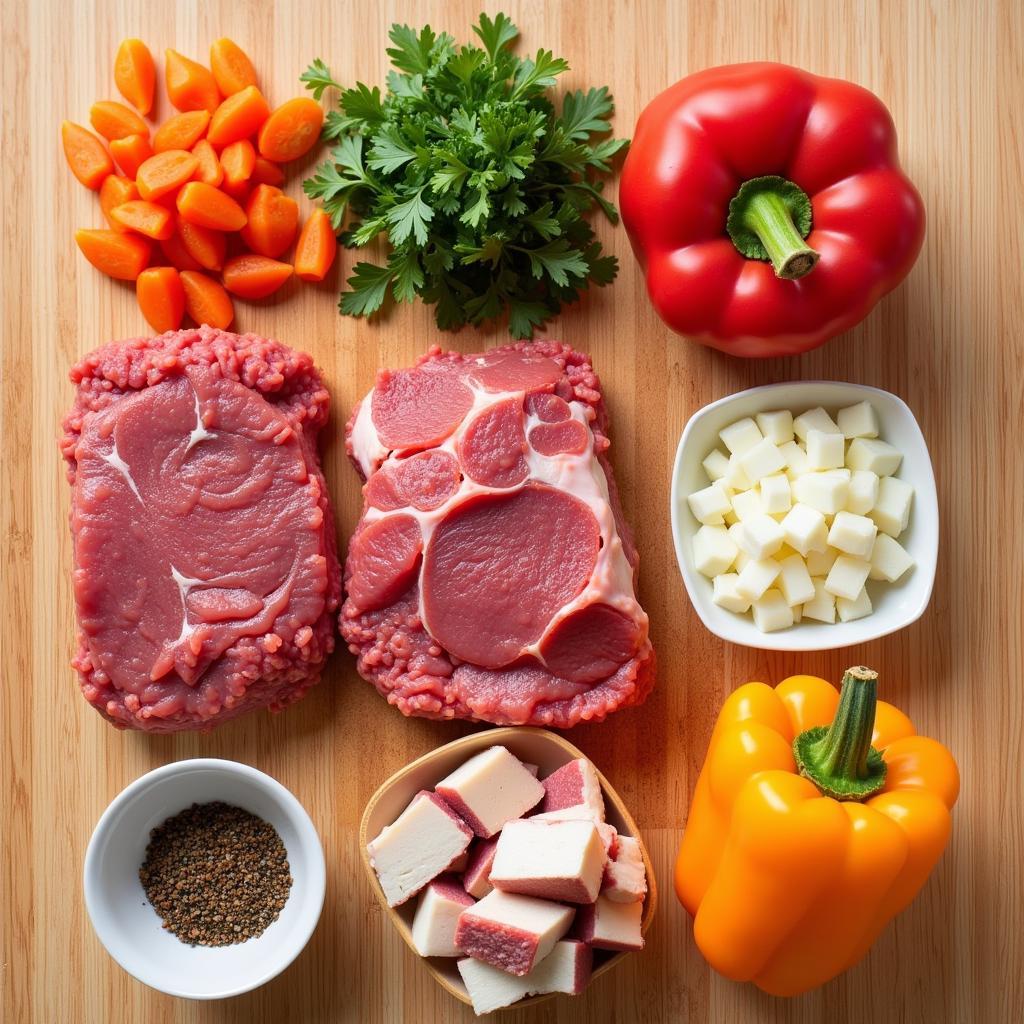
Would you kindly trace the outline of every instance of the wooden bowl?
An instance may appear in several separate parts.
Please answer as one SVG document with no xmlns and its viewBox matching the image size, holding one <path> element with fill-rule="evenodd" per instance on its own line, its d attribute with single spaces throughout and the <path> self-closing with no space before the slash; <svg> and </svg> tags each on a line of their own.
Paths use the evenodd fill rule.
<svg viewBox="0 0 1024 1024">
<path fill-rule="evenodd" d="M 539 766 L 541 779 L 566 763 L 587 756 L 561 736 L 543 729 L 523 726 L 493 729 L 468 735 L 429 752 L 400 770 L 385 782 L 370 799 L 362 817 L 359 834 L 360 850 L 366 872 L 377 898 L 407 945 L 415 952 L 411 931 L 417 900 L 413 898 L 396 908 L 390 908 L 368 857 L 367 844 L 387 825 L 393 823 L 420 790 L 429 790 L 470 757 L 494 745 L 505 746 L 522 761 Z M 607 819 L 620 833 L 638 839 L 647 877 L 648 889 L 642 919 L 642 932 L 646 934 L 652 922 L 657 902 L 657 889 L 652 863 L 636 824 L 620 797 L 601 772 L 597 770 L 605 802 Z M 458 958 L 420 958 L 439 984 L 464 1004 L 472 1004 L 456 965 Z M 612 969 L 627 953 L 595 950 L 594 979 Z M 521 999 L 509 1008 L 535 1004 L 553 998 L 552 994 Z"/>
</svg>

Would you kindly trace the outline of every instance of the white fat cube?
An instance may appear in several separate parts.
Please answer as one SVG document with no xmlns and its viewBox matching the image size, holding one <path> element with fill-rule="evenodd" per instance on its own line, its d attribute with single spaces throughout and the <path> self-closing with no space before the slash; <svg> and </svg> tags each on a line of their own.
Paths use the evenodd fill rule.
<svg viewBox="0 0 1024 1024">
<path fill-rule="evenodd" d="M 739 577 L 737 573 L 726 573 L 715 577 L 713 581 L 713 592 L 712 599 L 715 604 L 729 611 L 741 614 L 746 613 L 750 607 L 750 599 L 744 597 L 739 593 L 737 586 Z"/>
<path fill-rule="evenodd" d="M 913 559 L 903 547 L 893 538 L 883 533 L 878 535 L 871 554 L 869 579 L 894 582 L 900 578 L 915 564 Z"/>
<path fill-rule="evenodd" d="M 841 552 L 864 559 L 869 559 L 877 532 L 877 526 L 870 518 L 845 511 L 840 511 L 835 515 L 828 534 L 828 544 Z"/>
<path fill-rule="evenodd" d="M 834 623 L 836 615 L 835 597 L 825 589 L 825 581 L 816 577 L 813 581 L 815 589 L 815 597 L 802 605 L 802 617 L 810 618 L 827 623 Z"/>
<path fill-rule="evenodd" d="M 789 606 L 801 605 L 815 597 L 815 589 L 804 559 L 797 553 L 779 562 L 780 570 L 777 586 Z"/>
<path fill-rule="evenodd" d="M 724 515 L 730 510 L 731 506 L 730 498 L 724 487 L 719 481 L 707 487 L 690 494 L 687 499 L 690 510 L 696 519 L 704 525 L 718 525 L 722 523 Z"/>
<path fill-rule="evenodd" d="M 764 477 L 759 483 L 761 512 L 771 515 L 788 512 L 791 508 L 792 498 L 790 480 L 782 473 Z"/>
<path fill-rule="evenodd" d="M 737 548 L 737 554 L 732 567 L 735 573 L 739 573 L 750 562 L 750 556 L 745 553 L 742 549 Z"/>
<path fill-rule="evenodd" d="M 729 465 L 729 458 L 719 450 L 715 449 L 704 459 L 702 465 L 709 479 L 713 482 L 724 479 L 728 473 Z"/>
<path fill-rule="evenodd" d="M 877 500 L 869 515 L 880 531 L 894 538 L 898 537 L 908 525 L 914 491 L 912 485 L 896 477 L 885 477 L 880 480 Z"/>
<path fill-rule="evenodd" d="M 796 605 L 791 607 L 791 609 L 793 616 L 793 620 L 794 624 L 801 622 L 802 616 L 802 605 Z"/>
<path fill-rule="evenodd" d="M 846 511 L 859 515 L 866 515 L 874 506 L 877 499 L 879 487 L 879 476 L 870 470 L 853 470 L 851 476 L 846 506 Z"/>
<path fill-rule="evenodd" d="M 862 438 L 877 438 L 879 431 L 879 425 L 877 416 L 873 407 L 868 401 L 863 401 L 854 405 L 839 410 L 836 417 L 840 430 L 847 439 Z"/>
<path fill-rule="evenodd" d="M 594 904 L 580 908 L 577 917 L 575 932 L 583 941 L 598 949 L 619 950 L 635 950 L 643 948 L 642 927 L 643 901 L 617 902 L 601 896 Z"/>
<path fill-rule="evenodd" d="M 704 526 L 700 527 L 693 539 L 694 564 L 698 572 L 712 578 L 724 572 L 734 563 L 738 549 L 725 526 Z"/>
<path fill-rule="evenodd" d="M 825 515 L 833 515 L 845 507 L 849 490 L 849 481 L 839 469 L 819 472 L 809 472 L 797 478 L 793 484 L 793 495 L 796 501 L 815 509 Z"/>
<path fill-rule="evenodd" d="M 759 491 L 755 489 L 738 492 L 732 496 L 732 510 L 738 521 L 742 522 L 752 517 L 763 513 Z"/>
<path fill-rule="evenodd" d="M 808 464 L 811 470 L 822 470 L 843 468 L 845 460 L 845 442 L 842 434 L 836 433 L 828 433 L 814 429 L 808 431 L 806 446 Z"/>
<path fill-rule="evenodd" d="M 823 408 L 817 407 L 795 417 L 793 424 L 794 433 L 800 440 L 806 442 L 809 431 L 814 430 L 832 434 L 841 433 L 840 429 Z"/>
<path fill-rule="evenodd" d="M 827 544 L 827 527 L 823 514 L 816 509 L 798 502 L 790 510 L 780 524 L 787 544 L 800 554 L 806 557 L 812 551 L 825 551 Z"/>
<path fill-rule="evenodd" d="M 626 903 L 642 901 L 646 895 L 648 890 L 645 868 L 640 845 L 637 839 L 627 836 L 620 836 L 616 856 L 606 864 L 601 895 L 613 902 L 622 902 Z"/>
<path fill-rule="evenodd" d="M 805 449 L 794 441 L 789 441 L 778 447 L 786 462 L 786 475 L 791 481 L 810 470 Z"/>
<path fill-rule="evenodd" d="M 740 549 L 746 552 L 752 559 L 765 559 L 778 552 L 784 541 L 784 533 L 781 525 L 772 517 L 760 512 L 743 519 L 736 530 L 736 541 Z"/>
<path fill-rule="evenodd" d="M 736 583 L 736 590 L 739 595 L 754 602 L 761 598 L 778 576 L 780 571 L 780 564 L 770 557 L 759 560 L 750 559 L 739 574 Z"/>
<path fill-rule="evenodd" d="M 896 448 L 884 441 L 868 438 L 857 438 L 850 442 L 846 457 L 846 466 L 852 470 L 867 470 L 873 472 L 880 477 L 890 476 L 898 470 L 902 460 L 902 453 Z"/>
<path fill-rule="evenodd" d="M 782 445 L 793 440 L 794 434 L 792 413 L 788 410 L 776 410 L 756 414 L 755 418 L 758 427 L 761 431 L 763 436 L 777 445 Z"/>
<path fill-rule="evenodd" d="M 840 621 L 847 622 L 862 618 L 872 613 L 872 604 L 865 586 L 860 592 L 856 598 L 851 600 L 841 597 L 836 597 L 836 608 Z"/>
<path fill-rule="evenodd" d="M 778 589 L 772 589 L 765 592 L 761 598 L 753 602 L 752 607 L 754 622 L 758 629 L 764 633 L 777 631 L 792 626 L 794 621 L 792 609 Z"/>
<path fill-rule="evenodd" d="M 765 438 L 738 457 L 745 476 L 754 484 L 766 476 L 780 472 L 786 467 L 786 461 L 779 449 L 771 440 Z"/>
<path fill-rule="evenodd" d="M 809 574 L 813 577 L 826 577 L 839 554 L 837 550 L 828 546 L 824 551 L 810 551 L 806 557 L 806 564 Z"/>
<path fill-rule="evenodd" d="M 434 956 L 453 957 L 462 955 L 455 943 L 455 934 L 458 920 L 463 910 L 476 902 L 457 881 L 448 876 L 436 879 L 429 883 L 420 895 L 411 930 L 413 944 L 420 955 L 426 957 Z"/>
<path fill-rule="evenodd" d="M 723 481 L 732 491 L 745 491 L 751 487 L 751 483 L 744 472 L 741 465 L 739 456 L 734 454 L 729 457 L 728 464 L 728 468 Z"/>
<path fill-rule="evenodd" d="M 719 435 L 729 452 L 737 455 L 741 455 L 755 446 L 762 440 L 762 433 L 752 418 L 746 417 L 724 428 Z"/>
<path fill-rule="evenodd" d="M 850 601 L 855 600 L 863 588 L 870 570 L 870 563 L 863 559 L 854 558 L 847 555 L 839 555 L 825 580 L 825 590 L 837 597 L 843 597 Z"/>
</svg>

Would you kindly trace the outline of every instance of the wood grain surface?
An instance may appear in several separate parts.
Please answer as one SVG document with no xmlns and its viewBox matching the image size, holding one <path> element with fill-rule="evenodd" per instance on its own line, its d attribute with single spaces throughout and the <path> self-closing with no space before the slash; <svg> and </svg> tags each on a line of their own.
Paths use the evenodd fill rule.
<svg viewBox="0 0 1024 1024">
<path fill-rule="evenodd" d="M 879 93 L 895 115 L 903 163 L 924 197 L 930 220 L 924 250 L 910 278 L 855 330 L 801 359 L 743 363 L 672 337 L 653 314 L 622 228 L 598 227 L 623 266 L 617 283 L 565 311 L 549 332 L 593 354 L 612 413 L 612 458 L 642 557 L 640 588 L 661 663 L 657 689 L 644 707 L 570 733 L 626 798 L 650 846 L 665 895 L 647 947 L 579 997 L 504 1016 L 508 1024 L 567 1022 L 971 1022 L 1003 1024 L 1024 1015 L 1022 744 L 1024 514 L 1021 182 L 1024 178 L 1024 8 L 1018 0 L 912 0 L 505 3 L 522 30 L 524 48 L 550 47 L 570 60 L 569 87 L 610 84 L 617 102 L 616 131 L 628 135 L 645 101 L 686 73 L 726 61 L 777 59 L 857 81 Z M 73 398 L 66 372 L 77 357 L 105 341 L 146 332 L 131 289 L 104 278 L 85 263 L 71 240 L 75 227 L 102 225 L 96 197 L 74 182 L 59 152 L 58 125 L 64 117 L 85 123 L 93 99 L 114 97 L 111 64 L 117 41 L 128 34 L 203 59 L 212 40 L 227 33 L 251 53 L 273 101 L 298 93 L 298 74 L 318 55 L 345 81 L 382 82 L 386 31 L 391 21 L 430 22 L 465 39 L 480 2 L 180 0 L 164 1 L 2 0 L 2 183 L 2 600 L 0 1018 L 13 1022 L 455 1022 L 472 1015 L 439 989 L 389 926 L 362 874 L 355 838 L 363 804 L 382 779 L 414 757 L 472 728 L 404 719 L 357 677 L 349 654 L 336 653 L 320 686 L 284 716 L 257 714 L 210 734 L 158 737 L 113 731 L 80 697 L 69 663 L 74 638 L 67 486 L 56 446 L 60 417 Z M 854 660 L 880 668 L 884 696 L 909 711 L 920 731 L 947 741 L 964 773 L 951 847 L 915 904 L 886 931 L 863 964 L 820 990 L 796 1000 L 778 1001 L 713 975 L 694 948 L 688 919 L 671 895 L 670 869 L 718 704 L 737 683 L 809 671 L 835 679 Z M 671 552 L 668 505 L 670 461 L 685 420 L 702 404 L 745 387 L 798 377 L 852 380 L 893 390 L 915 410 L 934 457 L 942 521 L 938 576 L 930 608 L 914 627 L 863 648 L 808 656 L 777 655 L 725 645 L 706 632 L 689 605 Z M 238 759 L 275 775 L 307 806 L 323 838 L 329 869 L 327 901 L 318 931 L 296 964 L 262 990 L 230 1001 L 198 1005 L 167 998 L 138 984 L 106 956 L 86 917 L 81 892 L 82 853 L 106 803 L 139 774 L 170 761 L 200 754 Z M 405 307 L 369 325 L 337 316 L 337 276 L 322 287 L 291 287 L 272 305 L 241 307 L 237 324 L 313 352 L 333 393 L 325 460 L 343 543 L 359 515 L 359 486 L 339 441 L 346 416 L 380 365 L 404 366 L 434 340 L 468 352 L 503 340 L 499 330 L 439 337 L 426 309 Z"/>
</svg>

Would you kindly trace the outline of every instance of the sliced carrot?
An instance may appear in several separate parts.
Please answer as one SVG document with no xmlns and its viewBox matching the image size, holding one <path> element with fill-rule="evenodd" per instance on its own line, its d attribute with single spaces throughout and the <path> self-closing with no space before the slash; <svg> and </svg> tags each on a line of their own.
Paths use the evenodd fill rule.
<svg viewBox="0 0 1024 1024">
<path fill-rule="evenodd" d="M 200 163 L 196 174 L 197 179 L 215 187 L 220 186 L 224 176 L 222 167 L 216 153 L 207 139 L 200 139 L 192 148 L 191 152 Z"/>
<path fill-rule="evenodd" d="M 159 333 L 178 329 L 184 316 L 185 308 L 185 294 L 178 271 L 173 267 L 153 267 L 141 272 L 136 281 L 136 291 L 139 307 L 150 326 Z"/>
<path fill-rule="evenodd" d="M 100 139 L 81 126 L 66 120 L 61 125 L 62 144 L 67 161 L 72 172 L 83 185 L 94 190 L 99 189 L 106 177 L 113 172 L 114 166 L 110 156 Z"/>
<path fill-rule="evenodd" d="M 202 227 L 223 231 L 236 231 L 245 226 L 247 218 L 244 209 L 233 199 L 222 191 L 202 182 L 193 181 L 186 184 L 179 193 L 177 199 L 177 209 L 185 220 Z"/>
<path fill-rule="evenodd" d="M 161 240 L 160 246 L 167 261 L 180 271 L 184 270 L 195 271 L 202 270 L 201 266 L 189 252 L 180 236 L 176 233 L 168 239 Z"/>
<path fill-rule="evenodd" d="M 184 289 L 186 309 L 190 317 L 198 324 L 206 324 L 224 330 L 231 324 L 234 314 L 233 303 L 230 296 L 221 284 L 204 274 L 192 271 L 182 271 L 179 276 Z"/>
<path fill-rule="evenodd" d="M 229 38 L 224 37 L 216 41 L 211 47 L 210 61 L 212 72 L 221 93 L 225 96 L 230 96 L 246 88 L 257 84 L 257 76 L 253 65 L 246 53 Z"/>
<path fill-rule="evenodd" d="M 148 115 L 152 108 L 156 77 L 154 61 L 148 47 L 139 39 L 129 38 L 122 41 L 115 56 L 114 67 L 114 77 L 118 90 L 143 115 Z"/>
<path fill-rule="evenodd" d="M 137 134 L 148 135 L 148 126 L 135 110 L 117 101 L 96 101 L 90 109 L 90 121 L 94 129 L 105 138 L 110 141 Z"/>
<path fill-rule="evenodd" d="M 199 226 L 188 221 L 179 214 L 176 219 L 177 234 L 189 256 L 202 268 L 207 270 L 218 271 L 223 267 L 228 240 L 223 232 Z"/>
<path fill-rule="evenodd" d="M 249 196 L 246 206 L 247 225 L 241 230 L 241 238 L 253 252 L 267 257 L 276 258 L 285 252 L 294 240 L 298 225 L 298 206 L 295 201 L 282 193 L 280 189 L 269 185 L 258 185 Z"/>
<path fill-rule="evenodd" d="M 265 298 L 274 293 L 292 276 L 293 268 L 288 264 L 257 254 L 244 254 L 233 258 L 225 263 L 222 276 L 225 288 L 230 292 L 245 299 L 253 300 Z"/>
<path fill-rule="evenodd" d="M 264 184 L 279 186 L 284 183 L 285 177 L 283 172 L 278 165 L 262 156 L 257 155 L 255 161 L 250 181 L 253 185 Z"/>
<path fill-rule="evenodd" d="M 306 281 L 322 281 L 330 270 L 337 253 L 337 239 L 329 217 L 320 207 L 313 210 L 302 229 L 296 248 L 294 266 L 295 275 Z"/>
<path fill-rule="evenodd" d="M 78 229 L 75 234 L 76 243 L 89 262 L 102 272 L 114 278 L 124 280 L 135 280 L 148 263 L 150 255 L 150 243 L 137 235 L 102 229 Z"/>
<path fill-rule="evenodd" d="M 251 181 L 244 181 L 233 183 L 229 182 L 225 179 L 219 188 L 228 195 L 244 208 L 247 202 L 252 189 Z"/>
<path fill-rule="evenodd" d="M 139 199 L 126 202 L 111 210 L 111 216 L 121 226 L 155 240 L 168 239 L 174 232 L 174 222 L 168 210 L 158 204 Z"/>
<path fill-rule="evenodd" d="M 193 110 L 174 115 L 162 124 L 156 131 L 153 138 L 153 150 L 158 153 L 173 149 L 191 150 L 207 131 L 211 115 L 207 110 Z"/>
<path fill-rule="evenodd" d="M 229 96 L 222 102 L 213 115 L 209 128 L 208 137 L 211 143 L 218 146 L 225 146 L 255 134 L 270 115 L 270 108 L 262 94 L 255 86 L 251 85 Z"/>
<path fill-rule="evenodd" d="M 167 49 L 165 60 L 165 77 L 168 96 L 173 106 L 182 111 L 204 109 L 212 114 L 220 103 L 221 97 L 215 80 L 210 70 L 172 49 Z"/>
<path fill-rule="evenodd" d="M 246 139 L 242 139 L 226 146 L 221 153 L 220 159 L 226 182 L 232 185 L 237 185 L 249 180 L 254 169 L 256 154 L 251 142 Z"/>
<path fill-rule="evenodd" d="M 114 208 L 128 202 L 139 198 L 135 182 L 126 177 L 111 174 L 104 180 L 99 192 L 100 205 L 111 228 L 117 231 L 125 231 L 129 229 L 124 227 L 111 216 Z"/>
<path fill-rule="evenodd" d="M 110 142 L 110 151 L 118 165 L 124 174 L 131 178 L 135 178 L 141 165 L 153 155 L 153 151 L 149 141 L 148 133 L 128 136 Z"/>
<path fill-rule="evenodd" d="M 311 149 L 317 141 L 324 118 L 323 110 L 317 102 L 309 97 L 298 97 L 284 103 L 271 113 L 260 129 L 258 140 L 261 155 L 276 162 L 283 163 L 299 158 Z"/>
<path fill-rule="evenodd" d="M 190 180 L 198 169 L 199 160 L 189 152 L 182 150 L 169 150 L 150 157 L 139 167 L 136 179 L 139 191 L 143 199 L 152 200 L 171 192 Z"/>
</svg>

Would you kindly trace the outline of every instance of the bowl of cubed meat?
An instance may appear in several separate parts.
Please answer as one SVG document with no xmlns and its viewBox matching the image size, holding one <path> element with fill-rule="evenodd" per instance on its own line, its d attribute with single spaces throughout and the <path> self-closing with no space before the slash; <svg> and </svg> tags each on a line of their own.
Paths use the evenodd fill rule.
<svg viewBox="0 0 1024 1024">
<path fill-rule="evenodd" d="M 498 728 L 469 735 L 426 754 L 389 778 L 369 801 L 361 822 L 360 843 L 370 884 L 404 941 L 423 961 L 441 987 L 480 1014 L 564 995 L 580 995 L 594 978 L 612 969 L 628 952 L 642 949 L 656 908 L 656 886 L 650 858 L 633 819 L 616 791 L 582 752 L 560 736 L 537 727 Z"/>
</svg>

